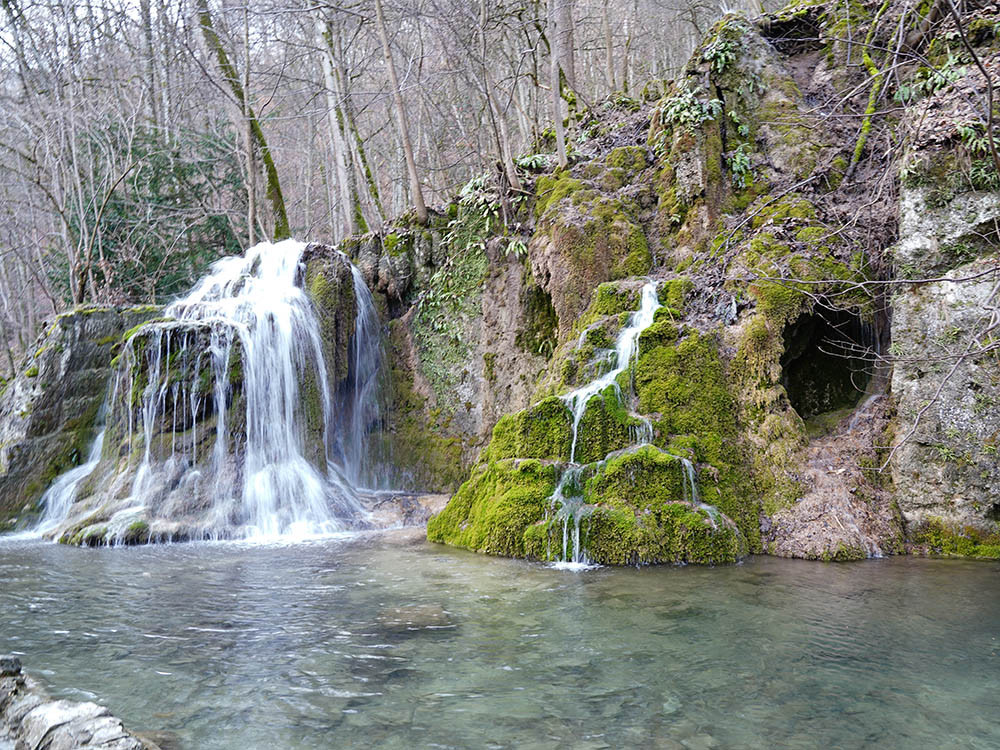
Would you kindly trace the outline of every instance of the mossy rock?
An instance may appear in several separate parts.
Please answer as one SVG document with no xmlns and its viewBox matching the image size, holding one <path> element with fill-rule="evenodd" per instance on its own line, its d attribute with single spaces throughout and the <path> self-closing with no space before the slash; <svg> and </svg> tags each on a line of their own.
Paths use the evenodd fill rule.
<svg viewBox="0 0 1000 750">
<path fill-rule="evenodd" d="M 544 516 L 546 506 L 556 487 L 556 469 L 535 460 L 504 459 L 478 468 L 451 499 L 445 509 L 430 519 L 427 528 L 428 540 L 457 546 L 484 553 L 513 557 L 525 557 L 525 530 Z"/>
<path fill-rule="evenodd" d="M 573 416 L 563 399 L 553 396 L 544 399 L 528 409 L 501 417 L 494 428 L 491 442 L 483 454 L 483 460 L 494 461 L 503 459 L 524 458 L 559 460 L 568 460 L 572 441 Z"/>
<path fill-rule="evenodd" d="M 625 146 L 616 148 L 609 152 L 605 160 L 609 167 L 625 170 L 627 172 L 633 172 L 641 170 L 645 168 L 647 164 L 646 148 L 631 146 Z"/>
<path fill-rule="evenodd" d="M 465 478 L 468 466 L 463 461 L 463 442 L 448 431 L 449 422 L 440 409 L 431 408 L 427 398 L 415 387 L 415 375 L 411 367 L 411 346 L 403 321 L 397 320 L 389 324 L 388 348 L 385 363 L 389 369 L 390 397 L 385 425 L 381 435 L 386 444 L 380 447 L 379 454 L 390 457 L 397 484 L 417 490 L 441 492 L 455 490 Z"/>
<path fill-rule="evenodd" d="M 575 460 L 580 463 L 590 463 L 604 459 L 610 453 L 624 449 L 635 442 L 636 429 L 640 426 L 640 420 L 629 415 L 621 400 L 618 389 L 613 385 L 609 385 L 605 390 L 590 397 L 578 426 Z"/>
<path fill-rule="evenodd" d="M 931 518 L 914 526 L 910 531 L 912 541 L 920 549 L 928 554 L 947 557 L 962 557 L 980 559 L 1000 560 L 1000 524 L 996 524 L 996 529 L 992 532 L 970 526 L 960 527 L 950 524 L 938 518 Z"/>
<path fill-rule="evenodd" d="M 597 467 L 586 481 L 583 494 L 584 505 L 578 510 L 579 521 L 555 517 L 542 519 L 524 531 L 525 553 L 533 559 L 552 560 L 562 556 L 563 527 L 565 523 L 579 523 L 581 548 L 591 562 L 612 565 L 679 563 L 721 564 L 734 562 L 747 553 L 747 546 L 736 525 L 718 513 L 714 515 L 687 500 L 687 480 L 682 461 L 650 445 L 617 455 Z"/>
</svg>

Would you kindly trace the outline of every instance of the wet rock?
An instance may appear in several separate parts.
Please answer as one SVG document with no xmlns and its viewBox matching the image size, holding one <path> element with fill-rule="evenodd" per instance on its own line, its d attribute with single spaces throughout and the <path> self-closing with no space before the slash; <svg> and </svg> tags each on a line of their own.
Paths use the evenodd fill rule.
<svg viewBox="0 0 1000 750">
<path fill-rule="evenodd" d="M 75 750 L 85 748 L 101 748 L 105 750 L 160 750 L 155 743 L 141 739 L 125 729 L 121 721 L 110 714 L 107 708 L 94 703 L 49 699 L 37 682 L 20 674 L 20 666 L 16 657 L 0 657 L 3 663 L 17 662 L 17 673 L 0 677 L 0 750 Z"/>
<path fill-rule="evenodd" d="M 0 531 L 5 524 L 24 525 L 34 513 L 35 505 L 51 480 L 60 473 L 79 463 L 93 435 L 93 424 L 104 395 L 115 347 L 124 332 L 157 314 L 160 308 L 148 306 L 136 308 L 86 307 L 56 316 L 37 342 L 35 351 L 19 374 L 2 391 L 0 402 Z"/>
<path fill-rule="evenodd" d="M 18 675 L 21 671 L 21 662 L 17 656 L 8 654 L 4 655 L 0 655 L 0 676 L 5 677 Z"/>
<path fill-rule="evenodd" d="M 448 502 L 449 496 L 441 494 L 423 494 L 396 492 L 379 492 L 362 499 L 370 513 L 369 521 L 377 528 L 387 529 L 391 528 L 421 526 L 425 525 L 430 516 L 442 510 Z"/>
</svg>

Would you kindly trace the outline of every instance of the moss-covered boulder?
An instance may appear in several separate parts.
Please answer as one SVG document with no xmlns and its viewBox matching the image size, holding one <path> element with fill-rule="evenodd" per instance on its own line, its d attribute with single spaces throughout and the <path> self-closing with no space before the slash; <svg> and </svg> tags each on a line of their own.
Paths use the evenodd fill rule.
<svg viewBox="0 0 1000 750">
<path fill-rule="evenodd" d="M 344 254 L 337 249 L 327 245 L 309 244 L 303 254 L 305 266 L 304 289 L 312 304 L 320 325 L 324 359 L 331 388 L 336 389 L 348 378 L 351 360 L 351 345 L 354 332 L 357 307 L 353 277 L 350 263 Z"/>
<path fill-rule="evenodd" d="M 563 461 L 569 459 L 573 429 L 573 415 L 561 398 L 550 397 L 525 410 L 502 417 L 494 428 L 492 441 L 483 454 L 484 461 L 493 461 L 514 458 L 527 458 Z"/>
<path fill-rule="evenodd" d="M 444 510 L 429 520 L 427 529 L 428 539 L 485 553 L 513 557 L 526 556 L 524 531 L 543 517 L 548 499 L 555 490 L 557 473 L 554 466 L 535 460 L 503 459 L 477 468 L 470 479 L 463 484 Z"/>
<path fill-rule="evenodd" d="M 644 218 L 653 200 L 651 191 L 638 178 L 638 174 L 646 168 L 647 158 L 644 148 L 614 149 L 607 157 L 610 163 L 591 163 L 575 171 L 562 171 L 538 177 L 535 190 L 535 210 L 537 229 L 529 247 L 532 272 L 550 295 L 559 321 L 560 333 L 566 335 L 589 303 L 591 292 L 601 282 L 643 275 L 651 270 L 653 259 L 644 225 Z"/>
<path fill-rule="evenodd" d="M 94 436 L 94 422 L 100 406 L 104 400 L 112 361 L 123 332 L 156 315 L 159 307 L 116 308 L 90 306 L 58 315 L 40 336 L 33 354 L 26 360 L 20 374 L 4 386 L 0 398 L 0 529 L 29 521 L 37 511 L 37 502 L 53 479 L 61 473 L 85 461 L 88 447 Z"/>
</svg>

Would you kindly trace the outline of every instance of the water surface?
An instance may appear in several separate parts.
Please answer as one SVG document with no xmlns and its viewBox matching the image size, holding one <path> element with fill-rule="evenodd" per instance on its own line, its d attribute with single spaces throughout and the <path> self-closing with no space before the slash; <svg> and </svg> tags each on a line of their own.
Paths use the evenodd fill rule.
<svg viewBox="0 0 1000 750">
<path fill-rule="evenodd" d="M 63 696 L 105 703 L 133 729 L 156 731 L 186 750 L 269 748 L 709 748 L 1000 748 L 1000 724 L 995 719 L 1000 681 L 1000 564 L 902 558 L 843 565 L 756 558 L 734 567 L 565 570 L 482 556 L 424 543 L 400 546 L 372 536 L 284 546 L 211 543 L 91 550 L 27 541 L 0 541 L 0 650 L 21 653 L 25 666 Z"/>
</svg>

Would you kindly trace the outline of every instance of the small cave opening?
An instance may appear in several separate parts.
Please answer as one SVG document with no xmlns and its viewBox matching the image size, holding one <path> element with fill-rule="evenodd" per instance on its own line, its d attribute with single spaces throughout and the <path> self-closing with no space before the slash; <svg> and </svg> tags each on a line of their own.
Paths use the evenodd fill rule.
<svg viewBox="0 0 1000 750">
<path fill-rule="evenodd" d="M 784 353 L 781 359 L 782 382 L 792 406 L 803 420 L 856 406 L 869 385 L 873 369 L 873 353 L 877 350 L 875 329 L 850 310 L 825 309 L 818 306 L 813 312 L 800 315 L 784 332 Z"/>
</svg>

